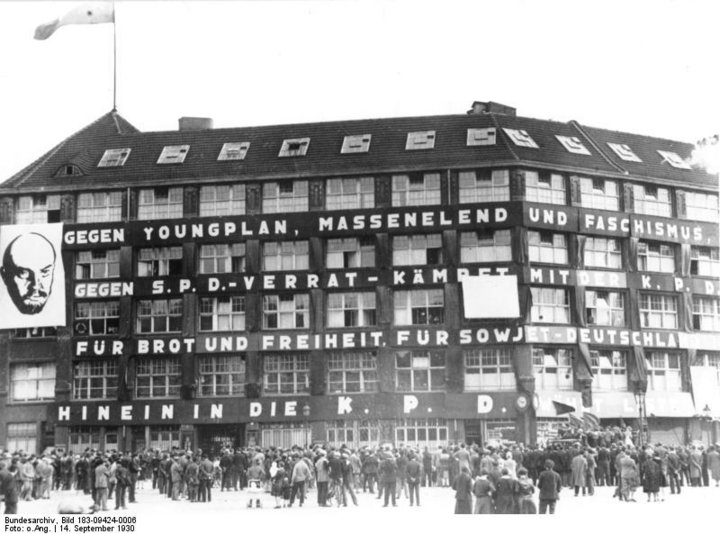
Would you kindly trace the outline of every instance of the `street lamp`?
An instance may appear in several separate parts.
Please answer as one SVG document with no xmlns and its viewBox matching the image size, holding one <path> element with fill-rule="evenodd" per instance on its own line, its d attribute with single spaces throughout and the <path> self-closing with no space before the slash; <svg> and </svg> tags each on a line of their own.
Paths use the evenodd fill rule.
<svg viewBox="0 0 720 534">
<path fill-rule="evenodd" d="M 311 440 L 309 437 L 311 434 L 311 430 L 309 427 L 309 418 L 311 411 L 310 405 L 306 403 L 302 408 L 302 413 L 304 420 L 304 428 L 303 428 L 305 436 L 304 435 L 305 441 L 306 446 L 311 444 Z"/>
<path fill-rule="evenodd" d="M 707 435 L 708 445 L 711 445 L 712 441 L 712 420 L 711 409 L 707 403 L 702 410 L 703 414 L 702 420 L 707 427 Z"/>
<path fill-rule="evenodd" d="M 647 429 L 648 427 L 646 414 L 645 391 L 639 390 L 635 390 L 634 395 L 637 407 L 638 407 L 638 422 L 639 424 L 638 441 L 637 445 L 638 449 L 642 449 L 646 443 Z"/>
</svg>

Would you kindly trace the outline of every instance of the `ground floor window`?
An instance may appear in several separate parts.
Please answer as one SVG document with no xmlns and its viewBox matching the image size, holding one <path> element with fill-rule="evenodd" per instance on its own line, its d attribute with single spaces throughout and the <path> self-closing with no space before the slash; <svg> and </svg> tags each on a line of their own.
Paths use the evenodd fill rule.
<svg viewBox="0 0 720 534">
<path fill-rule="evenodd" d="M 34 421 L 29 423 L 9 423 L 7 426 L 7 440 L 6 447 L 7 451 L 11 453 L 23 451 L 28 454 L 35 454 L 37 451 L 37 425 Z"/>
<path fill-rule="evenodd" d="M 68 451 L 74 454 L 80 454 L 89 448 L 100 449 L 100 427 L 76 427 L 69 430 L 69 444 Z"/>
<path fill-rule="evenodd" d="M 162 425 L 158 426 L 149 426 L 149 448 L 162 451 L 169 451 L 174 447 L 180 447 L 180 425 Z"/>
<path fill-rule="evenodd" d="M 544 447 L 547 442 L 558 438 L 561 424 L 566 420 L 554 419 L 548 419 L 538 418 L 536 423 L 537 433 L 537 442 L 539 446 Z"/>
<path fill-rule="evenodd" d="M 411 420 L 405 419 L 397 421 L 395 431 L 396 441 L 396 445 L 402 444 L 407 446 L 436 448 L 442 446 L 447 446 L 448 438 L 448 423 L 446 419 L 432 418 L 434 419 L 423 419 Z"/>
<path fill-rule="evenodd" d="M 329 445 L 339 447 L 344 444 L 351 448 L 372 447 L 379 445 L 379 426 L 377 420 L 363 420 L 357 421 L 338 420 L 328 423 L 326 429 L 327 441 Z"/>
<path fill-rule="evenodd" d="M 263 425 L 261 429 L 261 444 L 263 448 L 272 447 L 288 449 L 296 445 L 302 447 L 310 445 L 312 441 L 310 425 L 290 424 L 285 425 Z"/>
</svg>

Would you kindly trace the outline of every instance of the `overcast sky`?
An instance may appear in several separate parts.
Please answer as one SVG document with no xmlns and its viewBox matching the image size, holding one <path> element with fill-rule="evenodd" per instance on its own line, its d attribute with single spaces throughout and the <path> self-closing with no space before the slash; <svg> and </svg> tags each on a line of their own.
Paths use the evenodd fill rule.
<svg viewBox="0 0 720 534">
<path fill-rule="evenodd" d="M 417 0 L 345 1 L 218 1 L 214 2 L 118 1 L 116 5 L 118 66 L 118 112 L 142 131 L 176 129 L 179 116 L 212 116 L 216 127 L 226 127 L 383 117 L 465 113 L 473 100 L 491 100 L 516 107 L 519 115 L 564 121 L 575 119 L 583 124 L 692 142 L 720 131 L 719 45 L 720 1 L 656 0 L 549 1 L 531 0 L 421 1 Z M 113 65 L 112 24 L 62 27 L 45 42 L 32 39 L 36 26 L 56 18 L 82 2 L 0 2 L 0 181 L 7 178 L 71 134 L 112 109 Z"/>
</svg>

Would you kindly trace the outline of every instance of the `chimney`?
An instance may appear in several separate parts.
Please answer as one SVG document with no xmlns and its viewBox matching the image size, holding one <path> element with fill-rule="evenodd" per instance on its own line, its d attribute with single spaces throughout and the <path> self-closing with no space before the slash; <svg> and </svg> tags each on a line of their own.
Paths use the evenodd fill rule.
<svg viewBox="0 0 720 534">
<path fill-rule="evenodd" d="M 213 128 L 213 118 L 197 117 L 180 117 L 179 120 L 179 131 L 185 131 L 208 130 Z"/>
<path fill-rule="evenodd" d="M 475 101 L 467 112 L 468 115 L 478 115 L 492 113 L 511 116 L 516 116 L 516 108 L 493 102 L 485 102 Z"/>
</svg>

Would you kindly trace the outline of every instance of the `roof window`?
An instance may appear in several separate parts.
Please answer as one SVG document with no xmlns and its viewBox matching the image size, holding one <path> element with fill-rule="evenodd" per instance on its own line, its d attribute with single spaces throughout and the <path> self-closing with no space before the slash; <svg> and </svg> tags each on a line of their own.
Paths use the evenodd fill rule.
<svg viewBox="0 0 720 534">
<path fill-rule="evenodd" d="M 467 146 L 487 146 L 496 144 L 496 128 L 485 128 L 475 129 L 471 128 L 467 130 Z"/>
<path fill-rule="evenodd" d="M 123 167 L 130 154 L 131 150 L 130 148 L 117 148 L 113 149 L 106 149 L 97 167 Z"/>
<path fill-rule="evenodd" d="M 513 142 L 516 146 L 530 148 L 539 148 L 539 147 L 530 135 L 524 130 L 511 129 L 507 128 L 503 128 L 504 131 Z"/>
<path fill-rule="evenodd" d="M 642 163 L 641 157 L 640 159 L 627 144 L 612 143 L 608 142 L 607 144 L 615 153 L 618 157 L 625 161 L 635 162 Z"/>
<path fill-rule="evenodd" d="M 183 163 L 191 145 L 176 145 L 174 146 L 165 146 L 157 162 L 159 164 L 164 164 Z"/>
<path fill-rule="evenodd" d="M 57 177 L 64 177 L 83 176 L 84 174 L 80 167 L 76 165 L 72 164 L 62 165 L 56 172 L 55 175 Z"/>
<path fill-rule="evenodd" d="M 277 156 L 282 157 L 305 156 L 309 145 L 310 140 L 309 136 L 304 138 L 285 139 Z"/>
<path fill-rule="evenodd" d="M 692 168 L 688 162 L 687 162 L 675 152 L 658 150 L 657 151 L 663 158 L 663 163 L 666 162 L 675 168 L 682 169 L 691 170 Z"/>
<path fill-rule="evenodd" d="M 371 139 L 371 134 L 363 134 L 359 135 L 348 135 L 344 137 L 343 144 L 341 150 L 341 154 L 369 152 L 369 150 Z"/>
<path fill-rule="evenodd" d="M 591 155 L 590 151 L 583 145 L 579 138 L 575 137 L 572 137 L 556 135 L 555 136 L 558 140 L 568 152 L 576 154 L 585 155 Z"/>
<path fill-rule="evenodd" d="M 416 132 L 409 132 L 407 135 L 406 150 L 416 150 L 433 149 L 435 142 L 435 131 L 420 131 Z"/>
<path fill-rule="evenodd" d="M 233 143 L 225 143 L 222 148 L 217 159 L 219 161 L 223 161 L 244 160 L 250 146 L 250 142 L 235 142 Z"/>
</svg>

